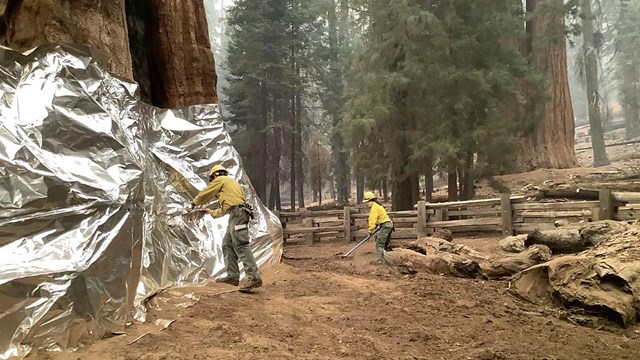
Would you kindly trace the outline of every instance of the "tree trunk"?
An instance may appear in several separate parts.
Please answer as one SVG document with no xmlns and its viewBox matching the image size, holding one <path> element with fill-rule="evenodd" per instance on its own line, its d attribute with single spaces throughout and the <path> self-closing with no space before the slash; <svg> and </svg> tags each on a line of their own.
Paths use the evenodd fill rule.
<svg viewBox="0 0 640 360">
<path fill-rule="evenodd" d="M 274 144 L 275 142 L 274 151 L 274 159 L 271 167 L 273 170 L 273 183 L 272 192 L 276 195 L 274 196 L 275 202 L 275 207 L 277 210 L 281 210 L 280 195 L 280 164 L 282 149 L 282 130 L 279 128 L 274 129 L 275 134 Z M 281 117 L 282 113 L 278 108 L 276 113 L 279 119 Z M 275 107 L 280 107 L 276 102 Z"/>
<path fill-rule="evenodd" d="M 462 177 L 463 185 L 460 186 L 463 190 L 463 193 L 461 193 L 461 200 L 471 200 L 475 196 L 474 185 L 474 176 L 473 171 L 474 159 L 474 155 L 472 152 L 468 152 L 465 161 L 463 165 L 463 170 L 464 176 Z"/>
<path fill-rule="evenodd" d="M 411 200 L 410 209 L 406 209 L 409 210 L 414 210 L 413 206 L 419 201 L 420 197 L 420 186 L 419 175 L 416 173 L 408 175 L 411 182 L 412 195 Z"/>
<path fill-rule="evenodd" d="M 395 180 L 393 184 L 392 203 L 393 210 L 396 211 L 413 210 L 413 205 L 415 204 L 413 195 L 414 183 L 415 177 L 410 176 L 406 176 L 402 181 Z"/>
<path fill-rule="evenodd" d="M 357 204 L 361 204 L 363 202 L 364 192 L 364 187 L 365 179 L 364 174 L 361 170 L 359 168 L 356 174 L 356 200 Z"/>
<path fill-rule="evenodd" d="M 318 190 L 318 205 L 322 205 L 322 178 L 319 173 L 318 180 L 318 186 L 317 184 Z"/>
<path fill-rule="evenodd" d="M 450 163 L 448 169 L 448 201 L 458 201 L 459 197 L 458 196 L 457 171 L 454 160 L 450 160 Z"/>
<path fill-rule="evenodd" d="M 425 174 L 425 197 L 426 201 L 430 202 L 433 200 L 434 180 L 433 161 L 433 157 L 429 156 L 426 160 L 426 166 L 425 164 L 426 169 Z"/>
<path fill-rule="evenodd" d="M 136 0 L 76 0 L 72 2 L 60 0 L 9 0 L 7 4 L 4 24 L 0 28 L 0 40 L 2 44 L 20 51 L 24 51 L 45 43 L 81 43 L 103 51 L 108 57 L 107 68 L 117 75 L 139 82 L 142 99 L 160 107 L 180 107 L 196 104 L 217 102 L 215 65 L 209 39 L 203 0 L 186 0 L 181 2 L 165 0 L 143 2 Z"/>
<path fill-rule="evenodd" d="M 206 103 L 217 103 L 216 82 L 215 65 L 208 35 L 208 27 L 205 14 L 203 0 L 186 0 L 182 1 L 168 0 L 157 0 L 149 2 L 151 21 L 151 49 L 153 68 L 156 73 L 157 77 L 153 83 L 153 103 L 158 106 L 171 108 Z"/>
<path fill-rule="evenodd" d="M 459 194 L 458 199 L 462 201 L 469 200 L 466 198 L 465 179 L 465 168 L 463 164 L 458 164 L 457 170 L 458 180 L 458 184 Z"/>
<path fill-rule="evenodd" d="M 640 69 L 640 65 L 637 58 L 634 55 L 634 45 L 630 40 L 629 33 L 633 32 L 636 25 L 633 21 L 628 18 L 628 13 L 629 0 L 620 0 L 620 24 L 619 35 L 620 39 L 617 41 L 618 61 L 618 72 L 621 73 L 622 82 L 620 91 L 623 105 L 625 121 L 626 139 L 629 140 L 640 136 L 640 100 L 638 96 L 640 89 L 638 85 L 640 82 L 640 75 L 636 69 Z"/>
<path fill-rule="evenodd" d="M 575 123 L 568 84 L 567 59 L 565 32 L 565 13 L 549 13 L 543 10 L 536 13 L 527 23 L 527 32 L 529 36 L 527 47 L 531 53 L 532 64 L 534 68 L 547 76 L 547 90 L 549 98 L 545 106 L 545 116 L 534 132 L 521 139 L 516 156 L 517 165 L 520 170 L 526 171 L 541 168 L 568 168 L 578 166 L 574 148 Z M 532 13 L 540 6 L 550 5 L 555 9 L 564 9 L 564 0 L 527 0 L 527 12 Z"/>
<path fill-rule="evenodd" d="M 348 201 L 349 193 L 348 179 L 349 168 L 343 139 L 339 129 L 341 121 L 341 104 L 331 104 L 328 112 L 332 122 L 332 128 L 331 145 L 333 156 L 333 173 L 336 180 L 337 195 L 336 200 L 338 204 L 343 204 Z M 333 79 L 342 80 L 342 65 L 340 62 L 340 45 L 339 41 L 342 37 L 338 30 L 338 21 L 336 9 L 337 5 L 335 0 L 331 0 L 328 12 L 329 58 L 330 56 L 329 69 Z M 337 101 L 341 103 L 342 93 L 333 95 Z M 342 91 L 340 87 L 335 91 Z"/>
<path fill-rule="evenodd" d="M 298 176 L 297 182 L 298 190 L 298 200 L 299 208 L 305 208 L 304 189 L 304 176 L 302 156 L 302 127 L 302 92 L 299 85 L 296 88 L 296 114 L 295 112 L 296 120 L 296 142 L 297 150 L 296 148 L 297 167 L 296 165 Z M 299 79 L 300 71 L 300 66 L 296 66 L 296 70 Z"/>
<path fill-rule="evenodd" d="M 338 198 L 336 190 L 335 180 L 335 176 L 329 178 L 329 190 L 330 198 L 335 200 Z"/>
<path fill-rule="evenodd" d="M 258 197 L 264 201 L 269 201 L 266 197 L 267 175 L 267 166 L 266 168 L 268 150 L 267 145 L 267 133 L 265 132 L 254 138 L 253 145 L 254 149 L 253 162 L 248 170 L 250 176 Z M 268 92 L 266 82 L 261 82 L 260 87 L 261 91 L 260 95 L 261 99 L 260 108 L 260 113 L 258 118 L 260 123 L 255 127 L 258 129 L 266 129 L 268 122 Z"/>
<path fill-rule="evenodd" d="M 110 58 L 107 62 L 107 69 L 118 75 L 128 79 L 133 79 L 132 64 L 128 38 L 124 0 L 74 0 L 72 5 L 69 1 L 57 0 L 8 0 L 6 4 L 3 21 L 0 25 L 0 43 L 15 50 L 24 52 L 40 45 L 50 43 L 76 43 L 85 44 L 105 52 Z"/>
<path fill-rule="evenodd" d="M 299 131 L 297 119 L 296 96 L 296 84 L 290 88 L 290 125 L 291 129 L 290 150 L 290 168 L 291 172 L 290 177 L 290 194 L 291 210 L 295 212 L 296 204 L 296 173 L 297 157 L 298 157 L 296 145 L 297 131 Z M 292 73 L 296 73 L 296 52 L 295 45 L 290 45 L 291 57 L 291 67 Z M 297 28 L 292 28 L 292 34 L 294 37 L 297 32 Z"/>
<path fill-rule="evenodd" d="M 388 188 L 387 181 L 385 178 L 382 182 L 382 184 L 383 200 L 386 204 L 389 200 L 388 195 Z"/>
<path fill-rule="evenodd" d="M 585 67 L 589 113 L 589 118 L 595 167 L 603 166 L 610 164 L 607 158 L 601 117 L 600 101 L 600 97 L 598 89 L 598 56 L 597 49 L 594 42 L 594 35 L 593 16 L 591 6 L 591 0 L 583 0 L 582 5 L 582 20 L 584 45 L 583 52 Z"/>
<path fill-rule="evenodd" d="M 622 87 L 623 105 L 625 121 L 626 139 L 629 140 L 640 136 L 640 104 L 638 96 L 639 89 L 637 85 L 638 81 L 637 76 L 632 66 L 625 64 L 623 67 L 623 76 Z"/>
</svg>

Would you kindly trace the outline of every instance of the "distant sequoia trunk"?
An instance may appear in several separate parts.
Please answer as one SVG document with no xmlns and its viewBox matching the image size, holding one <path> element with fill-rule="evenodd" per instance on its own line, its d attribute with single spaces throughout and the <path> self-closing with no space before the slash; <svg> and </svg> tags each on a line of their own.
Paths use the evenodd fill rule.
<svg viewBox="0 0 640 360">
<path fill-rule="evenodd" d="M 124 78 L 135 80 L 139 83 L 142 99 L 147 102 L 160 107 L 178 107 L 196 104 L 217 102 L 215 64 L 209 40 L 203 0 L 0 0 L 0 44 L 22 52 L 46 43 L 76 43 L 85 44 L 104 51 L 110 58 L 108 66 L 111 71 Z"/>
<path fill-rule="evenodd" d="M 543 73 L 547 79 L 547 92 L 548 98 L 545 108 L 545 115 L 535 132 L 522 140 L 517 155 L 517 162 L 519 169 L 525 171 L 540 168 L 568 168 L 578 166 L 574 148 L 575 122 L 569 90 L 565 30 L 565 15 L 561 12 L 550 13 L 547 11 L 539 11 L 527 23 L 528 47 L 533 67 Z M 532 13 L 543 5 L 549 5 L 550 9 L 563 9 L 563 0 L 526 0 L 527 12 Z"/>
</svg>

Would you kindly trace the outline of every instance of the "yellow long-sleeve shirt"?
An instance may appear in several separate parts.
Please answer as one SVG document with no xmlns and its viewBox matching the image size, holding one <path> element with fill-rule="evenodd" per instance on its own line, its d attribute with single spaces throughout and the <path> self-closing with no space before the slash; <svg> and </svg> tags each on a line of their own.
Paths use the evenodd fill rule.
<svg viewBox="0 0 640 360">
<path fill-rule="evenodd" d="M 244 192 L 240 184 L 233 179 L 227 176 L 217 176 L 213 181 L 208 184 L 206 188 L 199 192 L 199 193 L 193 200 L 193 204 L 198 205 L 204 205 L 215 199 L 219 200 L 220 208 L 208 212 L 215 217 L 220 217 L 226 214 L 232 206 L 245 204 L 245 197 Z"/>
<path fill-rule="evenodd" d="M 371 208 L 369 216 L 369 230 L 370 232 L 374 231 L 378 224 L 379 225 L 391 221 L 391 220 L 383 206 L 373 201 Z"/>
</svg>

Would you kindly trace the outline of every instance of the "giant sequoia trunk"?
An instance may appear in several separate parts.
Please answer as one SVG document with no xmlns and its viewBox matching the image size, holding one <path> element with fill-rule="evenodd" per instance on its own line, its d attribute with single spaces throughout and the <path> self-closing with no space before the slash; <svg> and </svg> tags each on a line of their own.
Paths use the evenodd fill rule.
<svg viewBox="0 0 640 360">
<path fill-rule="evenodd" d="M 0 41 L 3 45 L 22 51 L 47 43 L 73 43 L 84 44 L 103 51 L 107 56 L 108 67 L 114 74 L 140 82 L 142 99 L 159 107 L 177 107 L 203 103 L 217 103 L 215 64 L 209 41 L 203 0 L 157 0 L 151 1 L 129 0 L 9 0 L 0 2 L 3 15 L 0 24 Z"/>
<path fill-rule="evenodd" d="M 566 44 L 565 35 L 565 16 L 559 9 L 563 9 L 563 0 L 527 0 L 527 12 L 534 13 L 540 6 L 547 5 L 559 10 L 553 12 L 543 11 L 538 12 L 527 22 L 528 48 L 531 53 L 531 59 L 533 67 L 546 75 L 547 81 L 548 100 L 545 106 L 545 114 L 544 118 L 535 131 L 527 137 L 521 140 L 517 157 L 517 163 L 520 170 L 530 170 L 538 168 L 570 168 L 578 165 L 574 149 L 574 130 L 575 124 L 568 82 Z"/>
<path fill-rule="evenodd" d="M 19 51 L 25 51 L 46 43 L 76 43 L 88 45 L 105 52 L 111 58 L 108 65 L 110 70 L 116 74 L 132 80 L 132 65 L 127 32 L 127 26 L 125 18 L 125 0 L 76 0 L 72 2 L 61 0 L 7 0 L 2 8 L 3 18 L 0 27 L 0 41 L 3 45 Z"/>
</svg>

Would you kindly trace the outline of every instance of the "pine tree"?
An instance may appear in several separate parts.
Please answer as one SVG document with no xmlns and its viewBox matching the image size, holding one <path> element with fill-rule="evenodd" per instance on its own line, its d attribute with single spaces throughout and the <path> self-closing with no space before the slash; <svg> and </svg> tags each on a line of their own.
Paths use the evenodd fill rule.
<svg viewBox="0 0 640 360">
<path fill-rule="evenodd" d="M 228 10 L 229 42 L 227 65 L 229 72 L 229 85 L 225 92 L 227 97 L 226 108 L 231 115 L 228 121 L 236 127 L 233 135 L 238 149 L 246 163 L 246 167 L 257 193 L 263 200 L 274 204 L 278 201 L 277 196 L 267 199 L 267 188 L 271 189 L 270 193 L 279 194 L 279 170 L 281 155 L 282 128 L 284 127 L 282 116 L 284 112 L 287 76 L 284 63 L 287 56 L 287 48 L 284 19 L 286 14 L 286 0 L 259 1 L 255 0 L 239 0 Z"/>
<path fill-rule="evenodd" d="M 524 82 L 538 91 L 539 78 L 515 47 L 505 45 L 505 36 L 524 36 L 522 17 L 513 1 L 501 0 L 471 2 L 433 1 L 405 1 L 388 4 L 384 1 L 372 1 L 368 9 L 369 25 L 363 40 L 363 48 L 356 58 L 348 82 L 348 135 L 354 158 L 363 167 L 369 166 L 367 177 L 384 179 L 385 169 L 390 169 L 395 208 L 400 210 L 412 208 L 419 195 L 418 176 L 436 158 L 439 169 L 450 174 L 450 199 L 458 199 L 458 183 L 464 199 L 472 196 L 474 178 L 483 173 L 503 171 L 510 162 L 508 149 L 515 149 L 514 138 L 535 119 L 531 111 L 516 113 L 505 111 L 506 103 L 532 110 L 542 97 L 537 92 L 525 99 L 519 95 L 519 85 Z"/>
</svg>

